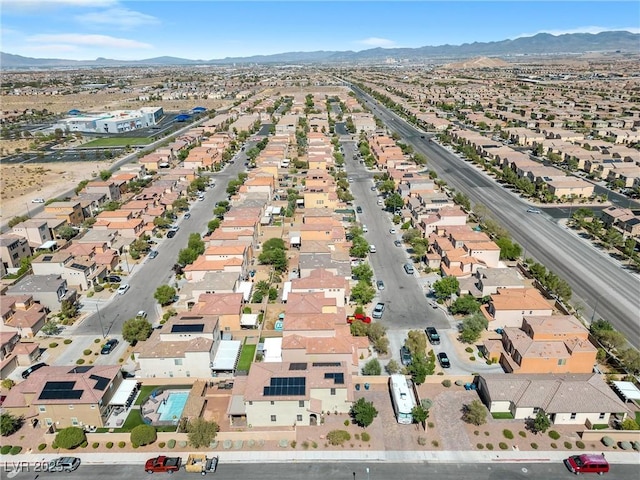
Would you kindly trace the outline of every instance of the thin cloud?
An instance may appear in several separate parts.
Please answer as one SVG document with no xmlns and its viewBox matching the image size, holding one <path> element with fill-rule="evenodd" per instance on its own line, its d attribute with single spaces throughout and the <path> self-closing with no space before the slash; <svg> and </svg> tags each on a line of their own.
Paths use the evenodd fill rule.
<svg viewBox="0 0 640 480">
<path fill-rule="evenodd" d="M 115 5 L 119 2 L 116 0 L 3 0 L 2 4 L 9 5 L 13 5 L 37 7 L 63 6 L 80 7 L 89 7 L 93 8 L 98 7 L 102 7 Z"/>
<path fill-rule="evenodd" d="M 541 30 L 534 33 L 523 33 L 515 38 L 526 37 L 531 37 L 541 33 L 547 33 L 555 36 L 567 34 L 584 33 L 596 34 L 607 31 L 627 31 L 633 33 L 640 33 L 640 28 L 636 27 L 623 27 L 619 28 L 594 26 L 587 26 L 583 27 L 579 27 L 571 29 L 555 30 L 554 29 L 548 30 Z"/>
<path fill-rule="evenodd" d="M 76 52 L 80 49 L 75 45 L 63 44 L 46 44 L 48 45 L 30 46 L 26 46 L 22 47 L 22 52 L 32 52 L 33 54 L 42 55 L 45 53 L 49 53 L 58 56 L 62 53 Z"/>
<path fill-rule="evenodd" d="M 125 8 L 113 8 L 102 11 L 87 13 L 75 16 L 75 19 L 80 22 L 98 25 L 104 25 L 115 26 L 126 29 L 147 25 L 151 25 L 160 24 L 160 20 L 153 16 Z"/>
<path fill-rule="evenodd" d="M 138 48 L 139 49 L 145 49 L 152 48 L 152 45 L 134 40 L 103 35 L 83 34 L 40 34 L 31 36 L 26 39 L 30 42 L 43 43 L 43 44 L 58 43 L 69 45 L 75 45 L 79 47 L 102 47 L 128 49 Z"/>
<path fill-rule="evenodd" d="M 392 40 L 383 38 L 375 37 L 368 37 L 370 38 L 363 39 L 356 42 L 356 43 L 367 46 L 372 47 L 381 47 L 386 48 L 395 46 L 397 44 Z"/>
</svg>

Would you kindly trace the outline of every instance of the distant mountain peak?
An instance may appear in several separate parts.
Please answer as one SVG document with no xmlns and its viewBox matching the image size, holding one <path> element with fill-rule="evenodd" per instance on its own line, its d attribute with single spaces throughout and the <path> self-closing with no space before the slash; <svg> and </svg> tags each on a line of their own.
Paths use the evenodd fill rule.
<svg viewBox="0 0 640 480">
<path fill-rule="evenodd" d="M 454 45 L 427 46 L 416 48 L 386 48 L 378 47 L 357 52 L 347 51 L 288 52 L 269 55 L 258 55 L 247 57 L 230 57 L 205 61 L 166 56 L 139 60 L 116 60 L 100 57 L 95 60 L 74 60 L 39 58 L 32 58 L 0 52 L 0 63 L 4 69 L 76 67 L 156 65 L 211 65 L 268 63 L 287 64 L 312 63 L 356 63 L 379 62 L 389 59 L 412 61 L 422 61 L 432 59 L 458 59 L 482 57 L 501 57 L 529 55 L 580 54 L 588 52 L 629 52 L 637 54 L 640 41 L 640 34 L 623 31 L 607 31 L 595 34 L 587 33 L 571 33 L 556 35 L 541 33 L 531 36 L 492 42 L 477 42 Z"/>
</svg>

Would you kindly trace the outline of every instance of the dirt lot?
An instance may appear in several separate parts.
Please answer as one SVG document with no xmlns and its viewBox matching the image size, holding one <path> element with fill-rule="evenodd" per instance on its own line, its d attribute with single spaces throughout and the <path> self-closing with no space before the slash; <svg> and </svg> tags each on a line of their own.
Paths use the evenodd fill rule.
<svg viewBox="0 0 640 480">
<path fill-rule="evenodd" d="M 37 197 L 41 197 L 45 199 L 55 198 L 57 194 L 74 187 L 81 181 L 85 179 L 91 179 L 93 175 L 109 166 L 111 162 L 103 162 L 99 164 L 92 162 L 73 162 L 71 163 L 31 163 L 22 165 L 12 164 L 0 164 L 0 197 L 2 201 L 2 218 L 7 219 L 22 214 L 26 214 L 28 209 L 32 207 L 31 200 Z"/>
</svg>

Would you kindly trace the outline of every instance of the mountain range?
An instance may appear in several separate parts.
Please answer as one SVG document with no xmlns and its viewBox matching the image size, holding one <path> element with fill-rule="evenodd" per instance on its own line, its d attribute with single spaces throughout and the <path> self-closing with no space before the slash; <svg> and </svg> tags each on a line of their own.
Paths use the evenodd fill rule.
<svg viewBox="0 0 640 480">
<path fill-rule="evenodd" d="M 501 57 L 532 55 L 547 55 L 580 54 L 588 52 L 623 52 L 640 53 L 640 35 L 625 31 L 608 31 L 596 34 L 580 33 L 556 35 L 542 33 L 532 36 L 493 42 L 478 42 L 455 45 L 425 46 L 417 48 L 376 48 L 359 51 L 336 51 L 290 52 L 268 55 L 259 55 L 247 57 L 228 57 L 223 59 L 197 60 L 166 56 L 139 60 L 119 60 L 100 58 L 93 60 L 75 60 L 40 58 L 32 58 L 0 52 L 0 64 L 3 69 L 69 67 L 81 67 L 198 65 L 261 64 L 310 64 L 314 63 L 333 64 L 360 64 L 380 62 L 392 59 L 398 61 L 434 61 L 478 56 Z"/>
</svg>

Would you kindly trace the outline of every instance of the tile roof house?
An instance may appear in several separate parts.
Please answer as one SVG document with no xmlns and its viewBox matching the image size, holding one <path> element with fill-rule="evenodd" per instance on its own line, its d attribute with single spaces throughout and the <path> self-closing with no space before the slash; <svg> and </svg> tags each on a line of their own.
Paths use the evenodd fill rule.
<svg viewBox="0 0 640 480">
<path fill-rule="evenodd" d="M 231 424 L 246 416 L 246 423 L 254 427 L 282 427 L 318 425 L 324 412 L 348 413 L 354 400 L 351 377 L 346 371 L 344 364 L 331 362 L 312 362 L 302 363 L 274 362 L 274 363 L 254 363 L 246 378 L 236 378 L 227 414 L 230 418 Z"/>
<path fill-rule="evenodd" d="M 2 408 L 13 415 L 39 419 L 38 425 L 42 428 L 54 427 L 58 429 L 74 426 L 89 425 L 103 427 L 110 413 L 112 407 L 110 403 L 123 380 L 119 365 L 96 365 L 94 366 L 46 366 L 32 373 L 27 379 L 13 387 L 8 393 Z"/>
<path fill-rule="evenodd" d="M 321 268 L 312 270 L 308 276 L 303 278 L 298 278 L 291 280 L 291 293 L 316 292 L 322 292 L 326 298 L 334 298 L 338 307 L 344 307 L 350 295 L 350 288 L 349 281 L 342 276 L 340 276 L 333 272 Z"/>
<path fill-rule="evenodd" d="M 134 350 L 134 359 L 137 363 L 137 374 L 141 377 L 154 377 L 163 378 L 186 377 L 211 378 L 211 365 L 221 342 L 221 334 L 219 328 L 219 318 L 215 315 L 198 315 L 191 312 L 185 312 L 177 317 L 173 317 L 158 330 L 154 330 L 151 335 L 146 341 L 138 343 Z"/>
<path fill-rule="evenodd" d="M 621 414 L 626 417 L 630 412 L 628 408 L 605 382 L 599 373 L 554 375 L 550 374 L 531 374 L 514 376 L 510 375 L 490 374 L 478 376 L 477 383 L 479 396 L 492 413 L 511 413 L 515 419 L 533 418 L 540 410 L 547 414 L 553 424 L 564 424 L 583 425 L 608 424 L 611 416 Z"/>
<path fill-rule="evenodd" d="M 219 326 L 220 330 L 224 332 L 240 330 L 240 318 L 242 313 L 243 297 L 243 293 L 214 293 L 210 294 L 201 294 L 190 313 L 193 315 L 218 315 L 220 323 Z"/>
<path fill-rule="evenodd" d="M 481 310 L 490 322 L 490 328 L 520 327 L 525 316 L 551 316 L 553 312 L 552 306 L 536 288 L 523 288 L 521 289 L 499 289 L 497 293 L 492 295 L 488 306 L 482 305 Z"/>
<path fill-rule="evenodd" d="M 501 365 L 506 372 L 519 374 L 534 373 L 591 373 L 596 362 L 597 349 L 589 340 L 589 332 L 574 316 L 557 315 L 555 316 L 538 316 L 532 317 L 524 316 L 521 328 L 507 327 L 503 329 L 501 343 L 490 340 L 484 345 L 489 358 L 499 359 Z"/>
<path fill-rule="evenodd" d="M 39 303 L 35 302 L 32 295 L 4 295 L 0 297 L 1 312 L 3 325 L 0 328 L 0 330 L 8 330 L 15 331 L 23 338 L 30 338 L 35 336 L 42 327 L 46 321 L 46 310 L 44 306 Z"/>
</svg>

